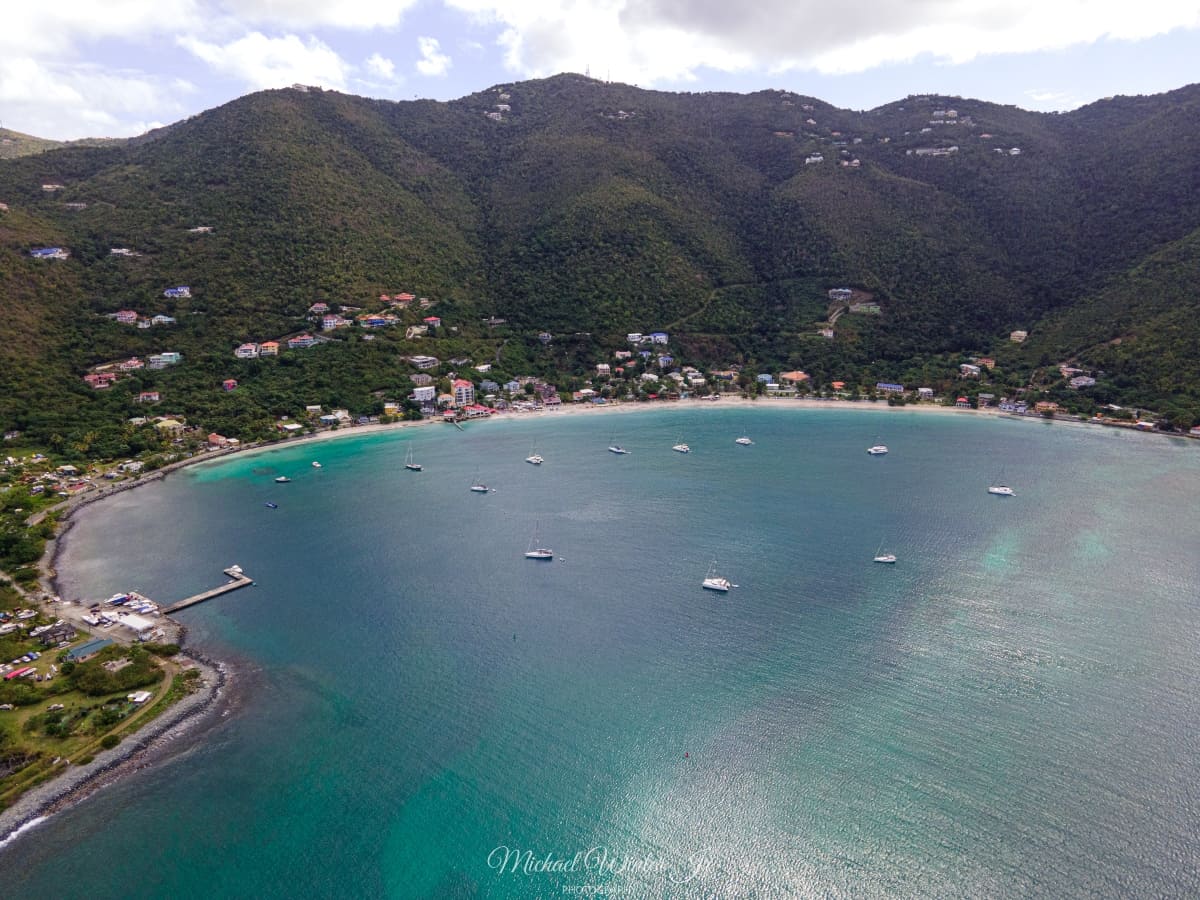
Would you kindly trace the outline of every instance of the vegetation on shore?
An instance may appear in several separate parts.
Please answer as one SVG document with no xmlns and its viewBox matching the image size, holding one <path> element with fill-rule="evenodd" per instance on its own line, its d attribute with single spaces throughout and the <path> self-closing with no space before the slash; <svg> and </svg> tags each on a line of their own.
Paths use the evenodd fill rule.
<svg viewBox="0 0 1200 900">
<path fill-rule="evenodd" d="M 143 727 L 192 690 L 200 673 L 164 661 L 179 651 L 175 645 L 140 644 L 111 644 L 78 664 L 68 659 L 66 648 L 47 649 L 28 634 L 30 629 L 50 622 L 44 614 L 20 621 L 21 628 L 0 636 L 0 662 L 13 661 L 11 671 L 33 667 L 37 675 L 0 680 L 0 809 L 6 808 L 28 789 L 55 775 L 67 765 L 89 763 L 96 753 L 116 746 L 122 738 Z M 9 584 L 0 585 L 0 619 L 11 623 L 25 599 Z M 152 698 L 138 704 L 130 699 L 131 692 L 148 689 Z M 76 647 L 90 639 L 82 633 L 70 642 Z"/>
</svg>

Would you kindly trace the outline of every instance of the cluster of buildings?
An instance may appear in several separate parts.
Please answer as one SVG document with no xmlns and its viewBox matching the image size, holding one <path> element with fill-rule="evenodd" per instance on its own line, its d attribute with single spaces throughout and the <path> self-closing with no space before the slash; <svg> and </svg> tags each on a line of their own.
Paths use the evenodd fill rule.
<svg viewBox="0 0 1200 900">
<path fill-rule="evenodd" d="M 104 389 L 109 387 L 123 376 L 142 369 L 153 370 L 161 370 L 181 363 L 183 359 L 182 354 L 174 351 L 168 351 L 157 354 L 152 354 L 144 360 L 136 356 L 122 361 L 103 364 L 94 368 L 91 372 L 83 376 L 83 381 L 94 389 Z"/>
<path fill-rule="evenodd" d="M 119 324 L 134 325 L 139 328 L 146 329 L 157 326 L 164 326 L 177 324 L 176 318 L 165 314 L 157 314 L 153 316 L 143 316 L 133 310 L 125 309 L 107 315 Z"/>
</svg>

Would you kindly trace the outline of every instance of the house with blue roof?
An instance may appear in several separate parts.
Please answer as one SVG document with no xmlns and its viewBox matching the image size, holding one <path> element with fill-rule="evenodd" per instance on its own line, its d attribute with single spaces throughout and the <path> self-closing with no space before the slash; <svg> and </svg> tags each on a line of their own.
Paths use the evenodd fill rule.
<svg viewBox="0 0 1200 900">
<path fill-rule="evenodd" d="M 164 291 L 164 297 L 169 298 L 191 298 L 190 287 L 188 286 L 178 286 L 176 287 L 169 288 Z"/>
<path fill-rule="evenodd" d="M 103 638 L 96 638 L 76 647 L 69 649 L 66 653 L 66 659 L 73 662 L 77 663 L 86 661 L 94 656 L 106 647 L 114 643 L 111 639 Z"/>
<path fill-rule="evenodd" d="M 45 248 L 36 248 L 31 250 L 30 255 L 36 259 L 67 259 L 71 253 L 63 248 L 59 247 L 47 247 Z"/>
</svg>

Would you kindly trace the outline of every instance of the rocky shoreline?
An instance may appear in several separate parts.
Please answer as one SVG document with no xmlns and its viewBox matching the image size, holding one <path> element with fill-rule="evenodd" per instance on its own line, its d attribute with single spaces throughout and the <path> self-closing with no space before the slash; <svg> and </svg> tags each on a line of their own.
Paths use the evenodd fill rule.
<svg viewBox="0 0 1200 900">
<path fill-rule="evenodd" d="M 97 753 L 92 761 L 84 765 L 71 766 L 54 778 L 31 789 L 9 808 L 0 813 L 0 850 L 11 844 L 29 826 L 82 800 L 125 775 L 149 765 L 152 752 L 173 742 L 180 734 L 197 726 L 208 717 L 216 717 L 224 705 L 232 673 L 226 664 L 209 659 L 198 653 L 186 653 L 175 658 L 186 667 L 201 671 L 200 688 L 184 697 L 156 718 L 125 739 L 115 748 Z"/>
</svg>

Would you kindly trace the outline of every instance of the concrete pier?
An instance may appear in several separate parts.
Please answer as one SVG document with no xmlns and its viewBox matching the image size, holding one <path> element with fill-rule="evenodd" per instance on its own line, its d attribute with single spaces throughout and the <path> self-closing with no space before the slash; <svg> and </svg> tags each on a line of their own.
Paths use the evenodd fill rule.
<svg viewBox="0 0 1200 900">
<path fill-rule="evenodd" d="M 220 586 L 184 599 L 162 609 L 163 613 L 168 615 L 223 594 L 251 585 L 253 581 L 238 567 L 234 566 L 224 570 L 224 574 L 232 580 Z"/>
</svg>

